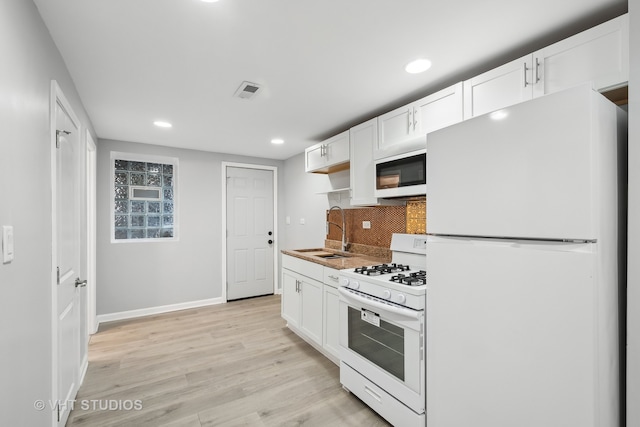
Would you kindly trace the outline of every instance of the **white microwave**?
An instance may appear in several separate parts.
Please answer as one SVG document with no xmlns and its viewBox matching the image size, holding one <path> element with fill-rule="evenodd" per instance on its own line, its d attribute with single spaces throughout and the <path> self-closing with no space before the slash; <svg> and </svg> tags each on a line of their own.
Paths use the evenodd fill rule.
<svg viewBox="0 0 640 427">
<path fill-rule="evenodd" d="M 376 177 L 375 197 L 380 198 L 391 198 L 426 195 L 426 149 L 424 149 L 399 155 L 376 160 L 375 163 Z"/>
</svg>

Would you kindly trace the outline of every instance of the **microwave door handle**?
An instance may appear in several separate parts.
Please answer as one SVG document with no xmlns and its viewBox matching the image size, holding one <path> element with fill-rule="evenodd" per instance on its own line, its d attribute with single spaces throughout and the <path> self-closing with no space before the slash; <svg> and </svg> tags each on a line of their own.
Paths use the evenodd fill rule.
<svg viewBox="0 0 640 427">
<path fill-rule="evenodd" d="M 352 301 L 357 304 L 364 304 L 377 309 L 383 312 L 388 312 L 397 314 L 412 319 L 420 319 L 423 312 L 395 306 L 376 301 L 372 299 L 365 298 L 349 291 L 342 287 L 341 286 L 338 290 L 341 296 L 346 300 Z"/>
</svg>

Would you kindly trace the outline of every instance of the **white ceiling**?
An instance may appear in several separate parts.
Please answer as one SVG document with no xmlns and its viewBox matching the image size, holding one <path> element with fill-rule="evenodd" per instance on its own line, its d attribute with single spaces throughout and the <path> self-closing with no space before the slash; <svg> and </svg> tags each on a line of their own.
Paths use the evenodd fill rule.
<svg viewBox="0 0 640 427">
<path fill-rule="evenodd" d="M 221 0 L 217 3 L 204 3 L 199 0 L 34 0 L 66 63 L 99 138 L 137 142 L 277 159 L 288 159 L 310 145 L 380 113 L 621 14 L 627 10 L 627 0 L 547 0 L 527 1 L 501 0 L 326 0 L 317 2 L 298 0 Z M 243 80 L 264 85 L 262 90 L 251 102 L 232 97 Z M 418 57 L 428 57 L 434 64 L 428 72 L 414 76 L 404 72 L 404 64 Z M 173 123 L 172 129 L 157 129 L 151 122 L 160 119 Z M 286 140 L 280 147 L 269 143 L 274 136 Z"/>
</svg>

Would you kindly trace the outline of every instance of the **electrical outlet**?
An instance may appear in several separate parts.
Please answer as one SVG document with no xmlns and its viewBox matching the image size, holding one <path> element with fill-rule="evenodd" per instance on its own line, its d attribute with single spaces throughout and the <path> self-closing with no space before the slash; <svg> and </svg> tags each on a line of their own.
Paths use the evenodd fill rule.
<svg viewBox="0 0 640 427">
<path fill-rule="evenodd" d="M 371 229 L 371 222 L 369 221 L 362 221 L 362 228 L 365 229 Z"/>
<path fill-rule="evenodd" d="M 290 225 L 291 223 L 291 218 L 290 216 L 286 216 L 285 221 L 286 225 Z"/>
<path fill-rule="evenodd" d="M 300 225 L 305 225 L 305 218 L 300 218 L 300 219 L 299 221 Z"/>
</svg>

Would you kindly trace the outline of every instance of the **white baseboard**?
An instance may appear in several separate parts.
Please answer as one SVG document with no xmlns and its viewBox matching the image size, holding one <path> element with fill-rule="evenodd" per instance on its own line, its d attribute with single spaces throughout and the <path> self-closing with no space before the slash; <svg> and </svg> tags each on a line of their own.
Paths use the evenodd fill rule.
<svg viewBox="0 0 640 427">
<path fill-rule="evenodd" d="M 78 385 L 78 386 L 82 385 L 88 369 L 88 351 L 84 356 L 83 360 L 81 363 L 80 379 Z"/>
<path fill-rule="evenodd" d="M 97 322 L 98 324 L 111 321 L 128 319 L 169 312 L 218 304 L 221 304 L 226 302 L 222 297 L 209 299 L 168 305 L 133 310 L 100 315 L 97 316 Z"/>
</svg>

